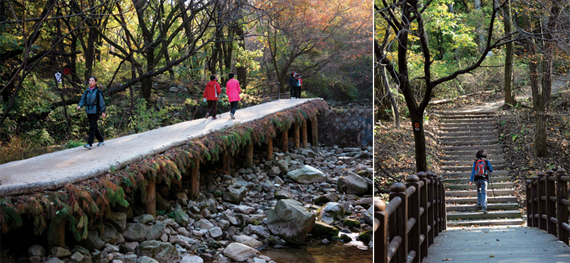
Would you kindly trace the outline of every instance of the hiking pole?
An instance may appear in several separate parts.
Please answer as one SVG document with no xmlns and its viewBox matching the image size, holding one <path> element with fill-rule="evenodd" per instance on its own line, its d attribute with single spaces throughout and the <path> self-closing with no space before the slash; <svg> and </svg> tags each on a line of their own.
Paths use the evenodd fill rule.
<svg viewBox="0 0 570 263">
<path fill-rule="evenodd" d="M 497 203 L 496 200 L 496 196 L 494 190 L 494 185 L 492 183 L 491 177 L 491 173 L 489 173 L 489 181 L 491 185 L 493 193 L 493 198 L 494 196 L 495 203 Z"/>
</svg>

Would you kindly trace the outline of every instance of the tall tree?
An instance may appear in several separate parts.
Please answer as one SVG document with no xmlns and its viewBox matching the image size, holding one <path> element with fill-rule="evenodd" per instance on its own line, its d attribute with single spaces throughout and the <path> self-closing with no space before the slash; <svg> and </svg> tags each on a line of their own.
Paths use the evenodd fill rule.
<svg viewBox="0 0 570 263">
<path fill-rule="evenodd" d="M 511 106 L 516 104 L 514 93 L 514 79 L 513 75 L 514 67 L 514 42 L 510 42 L 505 45 L 505 59 L 504 82 L 505 104 L 510 104 Z M 505 35 L 510 36 L 513 30 L 512 23 L 511 4 L 511 0 L 504 0 L 507 2 L 504 6 L 503 20 Z"/>
</svg>

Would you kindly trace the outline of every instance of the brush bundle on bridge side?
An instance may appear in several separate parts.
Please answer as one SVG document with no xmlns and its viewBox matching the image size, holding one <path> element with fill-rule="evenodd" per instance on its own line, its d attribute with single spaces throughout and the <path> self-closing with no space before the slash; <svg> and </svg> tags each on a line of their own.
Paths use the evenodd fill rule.
<svg viewBox="0 0 570 263">
<path fill-rule="evenodd" d="M 537 178 L 532 178 L 527 181 L 526 188 L 527 217 L 529 227 L 536 227 L 545 230 L 550 234 L 557 236 L 559 240 L 569 245 L 570 228 L 569 217 L 570 198 L 568 194 L 568 184 L 570 181 L 570 176 L 565 169 L 560 168 L 555 171 L 549 170 L 545 173 L 539 172 Z"/>
<path fill-rule="evenodd" d="M 374 238 L 375 260 L 379 262 L 421 262 L 427 255 L 429 246 L 434 243 L 434 238 L 442 231 L 446 229 L 445 197 L 445 190 L 442 178 L 431 172 L 420 172 L 416 175 L 410 175 L 407 179 L 407 186 L 401 183 L 392 184 L 390 195 L 390 201 L 387 206 L 382 200 L 374 200 Z"/>
</svg>

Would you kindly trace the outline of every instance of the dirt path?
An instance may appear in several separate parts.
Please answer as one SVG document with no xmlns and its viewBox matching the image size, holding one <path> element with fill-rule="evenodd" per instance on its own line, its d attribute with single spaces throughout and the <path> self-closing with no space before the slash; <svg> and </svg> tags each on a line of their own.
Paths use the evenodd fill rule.
<svg viewBox="0 0 570 263">
<path fill-rule="evenodd" d="M 182 145 L 193 139 L 239 124 L 250 122 L 287 109 L 295 107 L 316 99 L 300 99 L 290 100 L 286 99 L 262 104 L 236 111 L 236 120 L 231 119 L 228 113 L 219 114 L 217 120 L 207 119 L 198 119 L 160 128 L 142 133 L 122 137 L 106 141 L 104 146 L 94 146 L 92 150 L 88 150 L 83 147 L 79 147 L 42 155 L 27 159 L 8 163 L 0 165 L 0 196 L 12 195 L 32 192 L 40 190 L 56 189 L 65 185 L 94 177 L 113 169 L 118 169 L 149 156 L 163 152 L 168 149 Z"/>
</svg>

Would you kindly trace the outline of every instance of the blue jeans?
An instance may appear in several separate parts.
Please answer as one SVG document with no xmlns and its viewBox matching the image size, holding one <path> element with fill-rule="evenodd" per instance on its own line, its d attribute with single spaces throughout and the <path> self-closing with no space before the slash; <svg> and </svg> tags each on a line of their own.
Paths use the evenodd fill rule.
<svg viewBox="0 0 570 263">
<path fill-rule="evenodd" d="M 477 204 L 482 206 L 482 209 L 485 210 L 487 209 L 487 188 L 488 182 L 485 180 L 478 180 L 476 181 L 475 181 L 477 188 Z"/>
<path fill-rule="evenodd" d="M 234 102 L 230 102 L 231 108 L 231 113 L 234 114 L 235 114 L 235 113 L 237 110 L 238 105 L 238 101 L 232 101 Z"/>
</svg>

